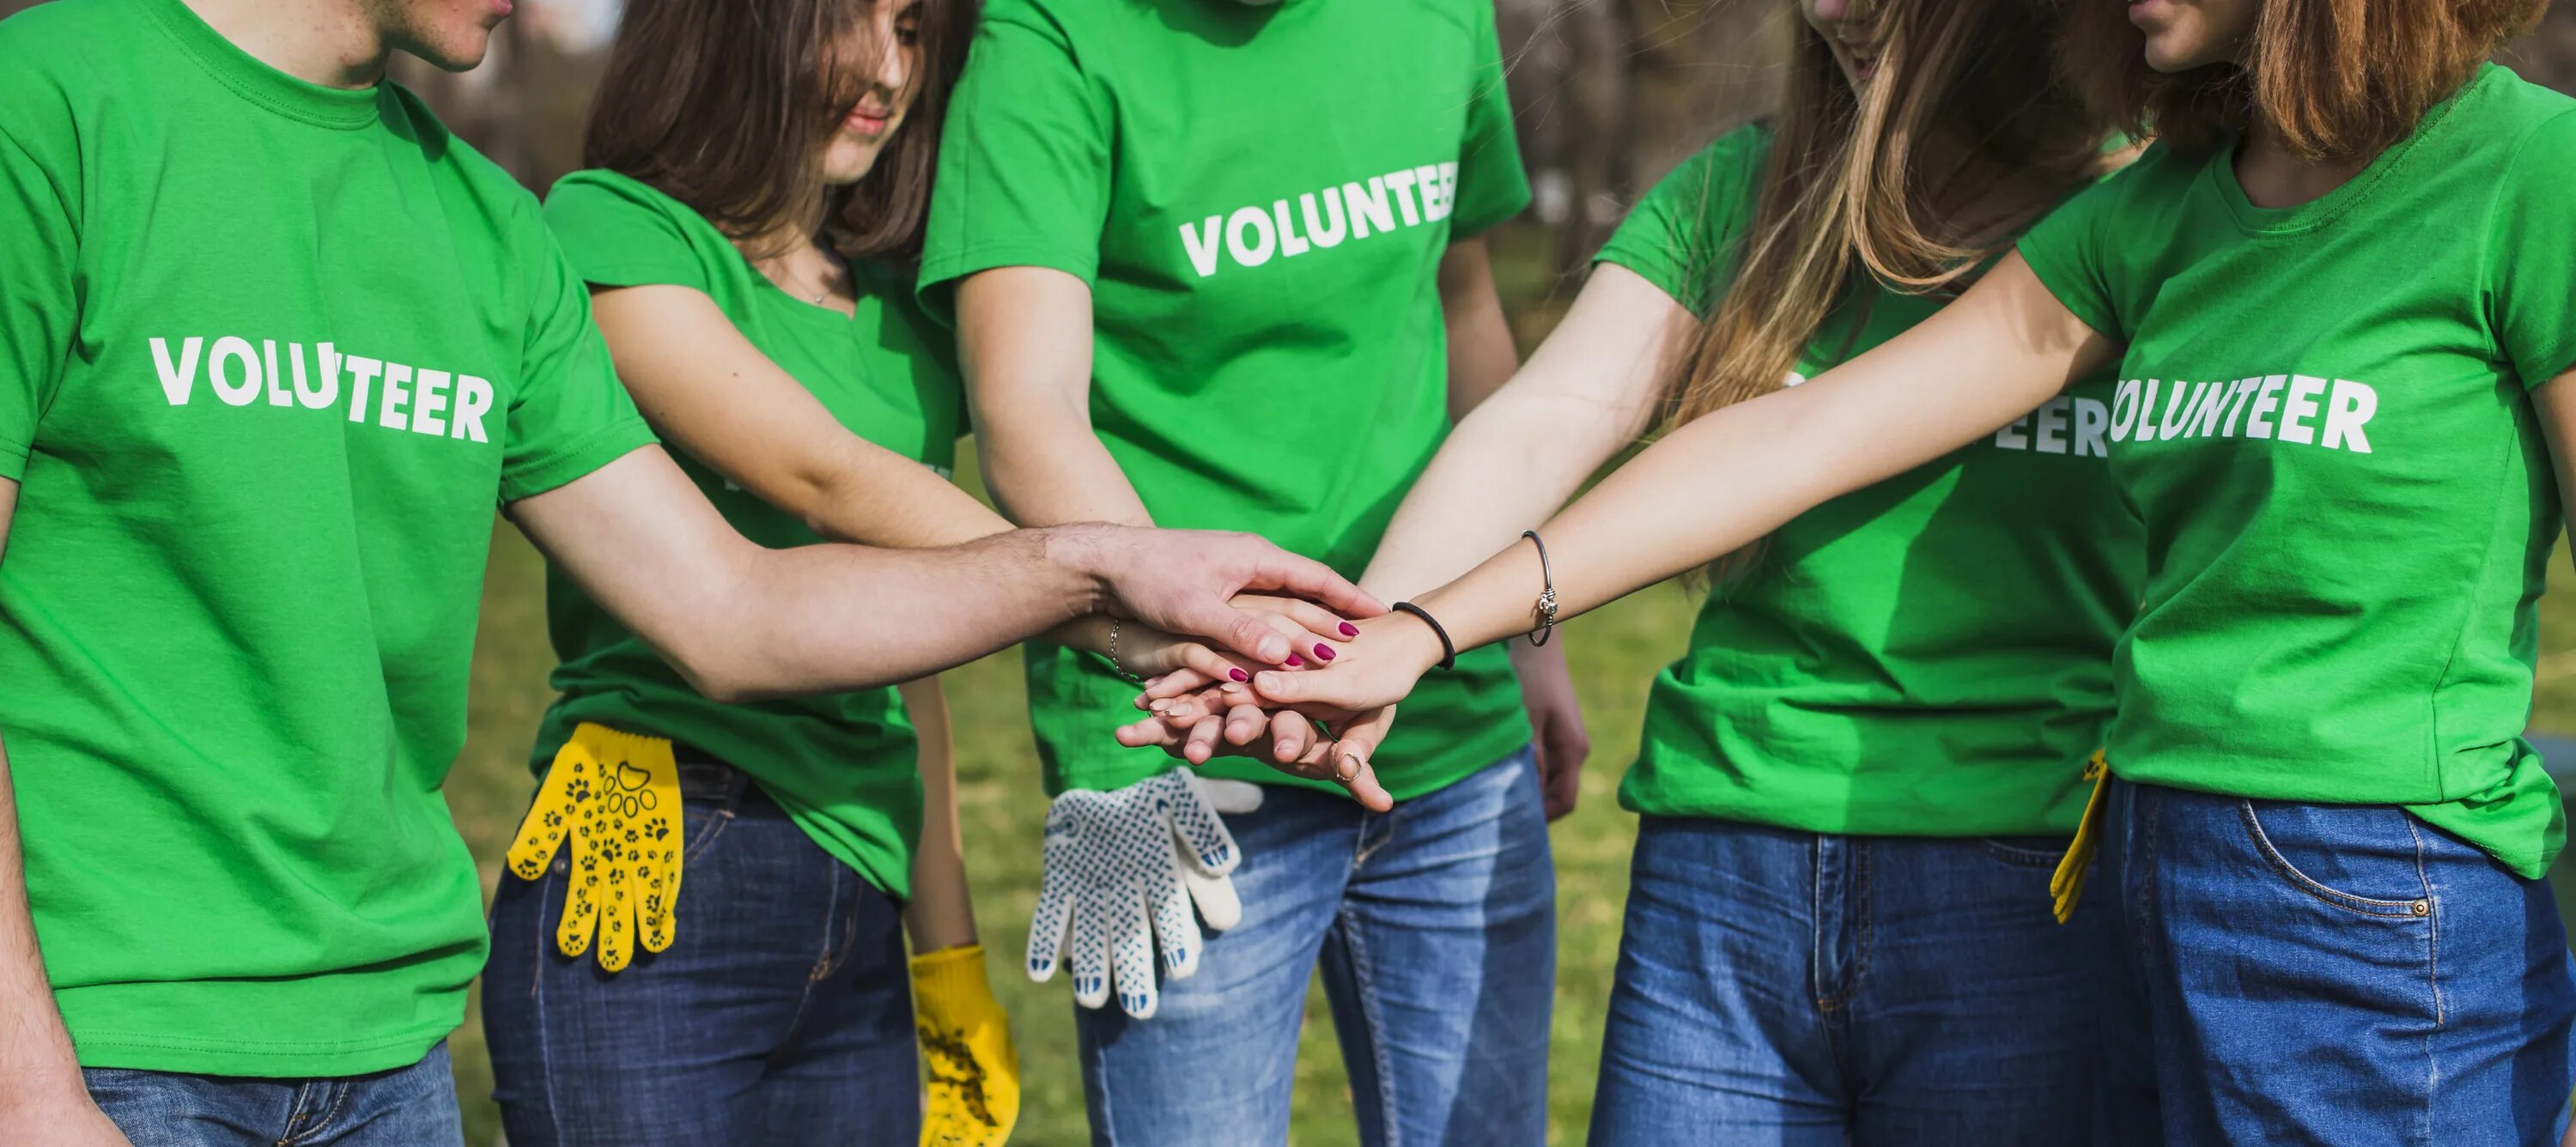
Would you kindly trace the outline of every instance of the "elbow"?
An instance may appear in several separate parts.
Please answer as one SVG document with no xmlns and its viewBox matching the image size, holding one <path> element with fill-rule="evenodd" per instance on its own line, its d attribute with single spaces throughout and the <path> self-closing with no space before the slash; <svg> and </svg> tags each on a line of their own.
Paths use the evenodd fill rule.
<svg viewBox="0 0 2576 1147">
<path fill-rule="evenodd" d="M 666 634 L 654 644 L 667 664 L 693 689 L 706 698 L 722 704 L 747 704 L 774 698 L 782 693 L 782 683 L 774 665 L 760 655 L 755 643 L 737 639 L 751 628 L 740 620 L 710 617 L 682 632 Z"/>
</svg>

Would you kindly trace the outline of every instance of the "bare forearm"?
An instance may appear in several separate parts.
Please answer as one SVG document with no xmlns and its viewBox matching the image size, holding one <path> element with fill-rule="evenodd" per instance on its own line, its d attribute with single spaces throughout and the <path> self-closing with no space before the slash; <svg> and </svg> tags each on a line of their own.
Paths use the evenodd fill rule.
<svg viewBox="0 0 2576 1147">
<path fill-rule="evenodd" d="M 917 734 L 919 770 L 923 787 L 923 812 L 920 833 L 912 864 L 912 896 L 904 915 L 916 954 L 978 942 L 962 846 L 951 724 L 939 681 L 927 678 L 900 686 L 904 705 Z"/>
<path fill-rule="evenodd" d="M 1509 382 L 1520 365 L 1510 326 L 1493 283 L 1484 240 L 1477 238 L 1454 244 L 1443 260 L 1439 275 L 1447 349 L 1447 407 L 1451 420 L 1460 421 Z"/>
<path fill-rule="evenodd" d="M 51 992 L 32 919 L 20 841 L 11 768 L 4 744 L 0 744 L 0 1124 L 12 1123 L 11 1110 L 87 1100 L 74 1049 Z M 0 557 L 5 557 L 5 543 L 13 520 L 19 486 L 15 481 L 0 480 Z"/>
<path fill-rule="evenodd" d="M 0 748 L 0 1114 L 21 1103 L 68 1100 L 85 1094 L 74 1050 L 51 993 L 30 914 L 13 793 L 4 746 Z"/>
<path fill-rule="evenodd" d="M 1028 527 L 1091 521 L 1133 526 L 1152 526 L 1154 521 L 1120 467 L 1092 432 L 1087 419 L 1025 413 L 994 418 L 979 436 L 979 452 L 987 485 L 1012 521 Z"/>
<path fill-rule="evenodd" d="M 1668 344 L 1690 323 L 1689 314 L 1655 287 L 1623 268 L 1605 265 L 1596 272 L 1561 323 L 1508 383 L 1465 415 L 1402 503 L 1362 582 L 1379 597 L 1396 600 L 1453 579 L 1564 505 L 1585 479 L 1646 429 L 1662 381 Z"/>
<path fill-rule="evenodd" d="M 935 673 L 1016 643 L 1097 609 L 1096 585 L 1050 551 L 1065 540 L 1054 531 L 1014 531 L 951 548 L 896 551 L 832 545 L 756 551 L 722 599 L 724 622 L 701 631 L 699 655 L 683 664 L 711 695 L 735 700 L 877 687 Z"/>
</svg>

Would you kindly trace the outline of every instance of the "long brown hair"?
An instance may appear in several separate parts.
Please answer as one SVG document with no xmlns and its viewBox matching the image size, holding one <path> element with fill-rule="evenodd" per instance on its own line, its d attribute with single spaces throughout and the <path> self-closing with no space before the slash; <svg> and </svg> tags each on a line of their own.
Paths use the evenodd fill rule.
<svg viewBox="0 0 2576 1147">
<path fill-rule="evenodd" d="M 2169 75 L 2156 72 L 2144 60 L 2144 34 L 2110 4 L 2083 4 L 2070 22 L 2062 70 L 2088 99 L 2132 133 L 2152 132 L 2170 148 L 2202 154 L 2249 127 L 2257 114 L 2278 132 L 2292 155 L 2311 163 L 2360 161 L 2371 158 L 2408 135 L 2432 106 L 2458 89 L 2504 40 L 2537 24 L 2549 0 L 2264 0 L 2242 64 L 2218 64 Z"/>
<path fill-rule="evenodd" d="M 975 18 L 975 0 L 918 0 L 920 60 L 909 77 L 914 95 L 903 122 L 862 181 L 847 187 L 825 187 L 817 168 L 823 150 L 865 84 L 836 66 L 832 46 L 857 40 L 872 50 L 894 50 L 893 44 L 872 44 L 860 21 L 869 0 L 629 0 L 586 127 L 583 162 L 640 180 L 691 207 L 739 242 L 773 242 L 819 209 L 823 241 L 847 258 L 918 256 L 944 110 Z"/>
<path fill-rule="evenodd" d="M 1726 289 L 1685 345 L 1671 371 L 1665 404 L 1667 427 L 1779 388 L 1831 313 L 1867 274 L 1897 289 L 1925 292 L 1954 288 L 1983 261 L 2008 246 L 2019 225 L 2101 168 L 2108 123 L 2051 80 L 2048 67 L 2062 23 L 2059 0 L 1891 0 L 1879 15 L 1877 77 L 1859 92 L 1845 80 L 1823 34 L 1798 19 L 1785 99 L 1761 176 L 1754 214 L 1736 252 L 1720 252 L 1711 267 Z M 1970 189 L 2008 180 L 2031 191 L 1983 220 L 1947 217 Z M 1925 154 L 1936 133 L 1956 155 Z"/>
</svg>

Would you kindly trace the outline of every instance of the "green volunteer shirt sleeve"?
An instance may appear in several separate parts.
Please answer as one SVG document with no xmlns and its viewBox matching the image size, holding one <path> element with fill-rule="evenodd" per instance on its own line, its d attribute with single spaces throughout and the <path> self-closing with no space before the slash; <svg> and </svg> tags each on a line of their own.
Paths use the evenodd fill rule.
<svg viewBox="0 0 2576 1147">
<path fill-rule="evenodd" d="M 526 353 L 506 418 L 500 494 L 503 501 L 514 501 L 555 489 L 655 440 L 614 373 L 606 345 L 591 321 L 586 286 L 530 211 L 519 248 L 533 278 Z"/>
<path fill-rule="evenodd" d="M 1031 4 L 997 0 L 985 13 L 945 121 L 919 280 L 922 301 L 933 316 L 949 322 L 949 283 L 979 271 L 1008 266 L 1039 266 L 1064 271 L 1090 284 L 1096 275 L 1110 179 L 1111 117 L 1104 94 L 1086 73 L 1064 29 Z"/>
<path fill-rule="evenodd" d="M 1594 260 L 1616 264 L 1634 272 L 1703 319 L 1717 305 L 1753 209 L 1753 194 L 1768 147 L 1768 129 L 1754 124 L 1725 135 L 1684 162 L 1646 193 Z"/>
<path fill-rule="evenodd" d="M 2526 388 L 2539 386 L 2576 365 L 2576 258 L 2576 200 L 2566 190 L 2576 183 L 2576 111 L 2547 120 L 2523 142 L 2491 208 L 2491 237 L 2488 248 L 2490 322 L 2505 358 L 2512 363 Z"/>
<path fill-rule="evenodd" d="M 5 129 L 0 129 L 0 269 L 0 339 L 0 479 L 15 481 L 22 478 L 37 423 L 61 381 L 62 367 L 77 312 L 73 281 L 77 236 L 72 205 L 78 198 Z"/>
<path fill-rule="evenodd" d="M 2159 158 L 2160 145 L 2122 172 L 2085 189 L 2035 223 L 2017 244 L 2017 250 L 2051 294 L 2083 323 L 2108 337 L 2125 341 L 2130 337 L 2120 320 L 2116 297 L 2111 288 L 2112 269 L 2105 262 L 2112 252 L 2105 240 L 2108 224 L 2117 217 L 2121 193 L 2130 173 Z"/>
<path fill-rule="evenodd" d="M 580 171 L 560 179 L 547 194 L 542 218 L 583 282 L 601 286 L 680 285 L 704 292 L 710 289 L 705 266 L 690 246 L 689 237 L 671 213 L 677 202 L 637 181 L 605 171 Z"/>
<path fill-rule="evenodd" d="M 1465 136 L 1461 143 L 1451 231 L 1453 238 L 1471 237 L 1516 216 L 1529 205 L 1531 193 L 1518 150 L 1491 4 L 1479 3 L 1475 50 L 1476 54 Z"/>
</svg>

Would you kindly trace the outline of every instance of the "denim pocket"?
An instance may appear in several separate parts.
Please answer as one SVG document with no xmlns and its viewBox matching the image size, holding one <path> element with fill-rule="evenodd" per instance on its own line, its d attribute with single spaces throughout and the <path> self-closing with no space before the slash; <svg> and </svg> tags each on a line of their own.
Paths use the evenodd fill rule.
<svg viewBox="0 0 2576 1147">
<path fill-rule="evenodd" d="M 696 861 L 736 818 L 731 801 L 720 803 L 689 802 L 683 806 L 683 864 Z"/>
<path fill-rule="evenodd" d="M 2239 799 L 2239 814 L 2250 841 L 2269 868 L 2289 886 L 2331 906 L 2364 916 L 2403 920 L 2429 917 L 2432 909 L 2424 862 L 2422 833 L 2403 810 L 2391 806 L 2307 804 Z"/>
<path fill-rule="evenodd" d="M 2060 864 L 2071 843 L 2071 838 L 2040 835 L 1976 837 L 1973 842 L 1979 850 L 1996 859 L 2012 866 L 2053 870 Z"/>
</svg>

